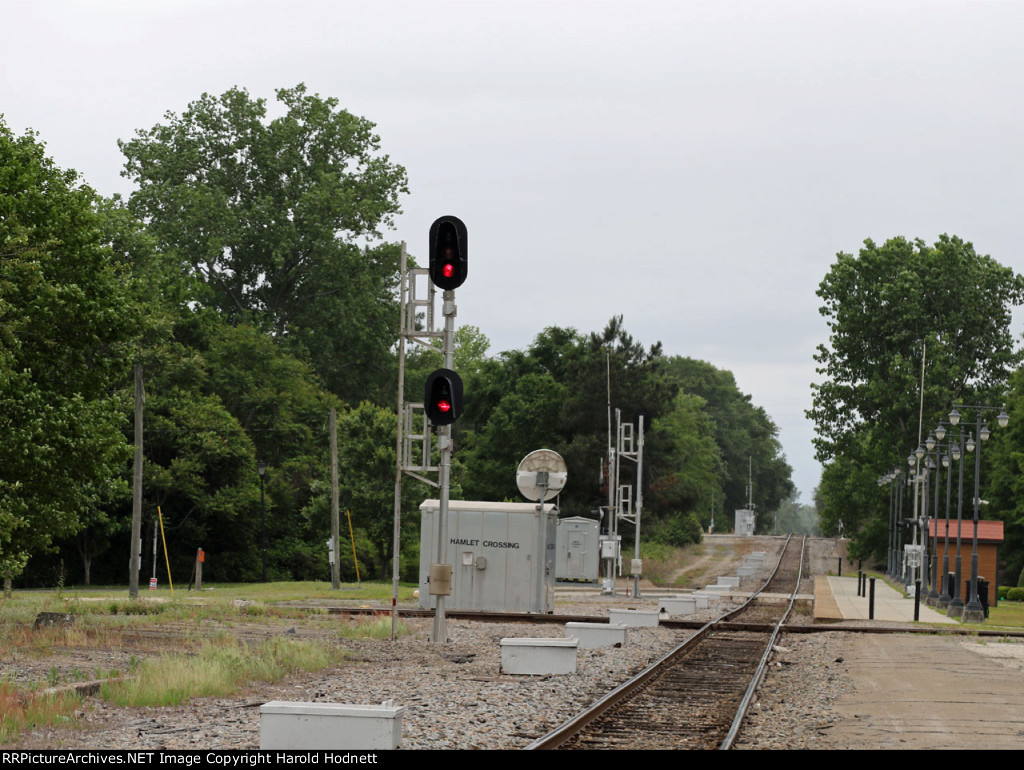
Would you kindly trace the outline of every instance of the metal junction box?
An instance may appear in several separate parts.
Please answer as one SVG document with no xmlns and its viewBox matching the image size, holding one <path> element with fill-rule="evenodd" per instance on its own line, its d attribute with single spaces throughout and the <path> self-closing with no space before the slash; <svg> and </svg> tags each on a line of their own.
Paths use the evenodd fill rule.
<svg viewBox="0 0 1024 770">
<path fill-rule="evenodd" d="M 557 548 L 556 575 L 558 580 L 591 582 L 595 583 L 599 580 L 600 548 L 600 523 L 596 520 L 583 517 L 570 517 L 557 520 Z"/>
<path fill-rule="evenodd" d="M 556 576 L 555 562 L 557 507 L 545 503 L 542 517 L 539 503 L 498 503 L 471 501 L 449 501 L 446 551 L 438 558 L 435 554 L 439 521 L 439 500 L 427 500 L 421 504 L 421 523 L 419 607 L 430 609 L 435 607 L 428 580 L 432 562 L 452 565 L 451 593 L 444 602 L 445 609 L 553 613 Z"/>
</svg>

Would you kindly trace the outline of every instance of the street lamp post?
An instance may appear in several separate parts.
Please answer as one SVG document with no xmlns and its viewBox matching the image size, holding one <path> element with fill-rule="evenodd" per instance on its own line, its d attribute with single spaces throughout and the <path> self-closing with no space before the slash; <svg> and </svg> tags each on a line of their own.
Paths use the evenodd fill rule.
<svg viewBox="0 0 1024 770">
<path fill-rule="evenodd" d="M 951 488 L 952 472 L 951 463 L 955 461 L 960 462 L 961 456 L 961 449 L 959 440 L 954 444 L 951 436 L 946 455 L 942 455 L 942 465 L 947 468 L 947 482 L 945 514 L 945 532 L 943 562 L 941 577 L 941 590 L 936 606 L 941 609 L 947 608 L 950 604 L 952 598 L 949 592 L 949 582 L 947 577 L 949 573 L 949 528 L 951 509 Z M 941 424 L 936 430 L 936 435 L 941 430 L 943 437 L 946 429 Z"/>
<path fill-rule="evenodd" d="M 963 457 L 965 441 L 964 426 L 960 426 L 958 441 L 959 466 L 958 479 L 957 518 L 956 549 L 954 564 L 953 594 L 948 607 L 948 617 L 960 617 L 963 612 L 964 603 L 961 592 L 962 584 L 962 553 L 961 549 L 962 535 L 963 470 Z M 959 413 L 956 420 L 959 422 Z M 974 440 L 969 435 L 969 440 Z"/>
<path fill-rule="evenodd" d="M 937 535 L 938 507 L 940 475 L 940 464 L 938 460 L 939 451 L 937 442 L 932 433 L 926 443 L 929 450 L 928 467 L 934 470 L 934 481 L 932 487 L 932 514 L 926 521 L 925 543 L 927 543 L 929 582 L 930 583 L 926 601 L 929 606 L 935 606 L 939 597 L 937 571 L 938 565 L 936 541 Z"/>
<path fill-rule="evenodd" d="M 893 578 L 895 571 L 895 553 L 896 523 L 895 514 L 896 508 L 895 485 L 900 475 L 900 471 L 897 467 L 878 479 L 878 486 L 889 485 L 889 504 L 887 550 L 887 560 L 886 575 Z"/>
<path fill-rule="evenodd" d="M 964 406 L 976 410 L 976 426 L 978 438 L 975 468 L 973 512 L 974 528 L 971 562 L 971 576 L 969 600 L 961 615 L 964 622 L 983 622 L 985 618 L 984 608 L 980 601 L 978 591 L 978 530 L 980 515 L 980 465 L 981 443 L 989 438 L 990 432 L 982 417 L 982 411 L 994 411 L 996 407 L 978 406 Z M 1009 418 L 1004 405 L 997 417 L 998 427 L 1006 427 Z M 959 421 L 961 416 L 955 403 L 949 421 L 955 426 Z M 968 440 L 967 451 L 973 451 L 975 444 L 974 440 Z"/>
<path fill-rule="evenodd" d="M 903 544 L 904 503 L 905 493 L 910 481 L 909 473 L 903 475 L 901 470 L 901 476 L 897 487 L 896 532 L 894 555 L 894 563 L 895 571 L 893 577 L 905 584 Z"/>
<path fill-rule="evenodd" d="M 904 559 L 906 567 L 910 568 L 904 570 L 903 579 L 903 585 L 915 585 L 918 575 L 918 569 L 922 566 L 921 553 L 918 541 L 920 525 L 923 518 L 922 506 L 924 498 L 921 485 L 926 479 L 926 474 L 922 460 L 925 454 L 924 448 L 920 446 L 908 456 L 908 464 L 910 468 L 914 485 L 913 496 L 913 513 L 910 522 L 913 532 L 913 539 L 909 553 L 912 557 Z M 906 545 L 903 551 L 907 551 Z"/>
<path fill-rule="evenodd" d="M 267 543 L 265 523 L 265 511 L 264 482 L 267 466 L 265 462 L 259 461 L 257 467 L 258 474 L 260 479 L 261 526 L 262 556 L 262 582 L 267 583 Z"/>
<path fill-rule="evenodd" d="M 930 563 L 930 590 L 927 597 L 927 603 L 931 606 L 938 606 L 946 583 L 944 570 L 941 581 L 938 572 L 938 559 L 937 555 L 939 535 L 938 527 L 939 515 L 940 480 L 940 468 L 947 468 L 947 489 L 950 480 L 948 444 L 941 443 L 946 435 L 945 425 L 940 422 L 936 429 L 931 433 L 925 443 L 928 453 L 928 466 L 936 471 L 933 487 L 933 513 L 927 524 L 927 538 Z M 948 492 L 947 495 L 946 540 L 945 568 L 948 569 Z"/>
</svg>

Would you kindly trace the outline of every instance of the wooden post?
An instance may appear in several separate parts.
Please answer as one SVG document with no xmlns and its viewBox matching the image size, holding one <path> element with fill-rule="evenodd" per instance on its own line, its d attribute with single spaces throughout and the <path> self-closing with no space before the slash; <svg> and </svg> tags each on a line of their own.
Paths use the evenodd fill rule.
<svg viewBox="0 0 1024 770">
<path fill-rule="evenodd" d="M 139 576 L 141 565 L 141 531 L 143 464 L 143 381 L 141 364 L 134 365 L 134 398 L 135 404 L 134 427 L 135 450 L 133 476 L 133 495 L 132 522 L 130 546 L 130 579 L 129 590 L 130 598 L 138 598 Z"/>
<path fill-rule="evenodd" d="M 331 566 L 332 582 L 332 589 L 340 590 L 340 559 L 338 554 L 339 546 L 340 513 L 339 494 L 336 410 L 333 406 L 330 411 L 329 423 L 330 427 L 331 477 L 331 527 L 332 549 L 334 556 L 334 560 Z"/>
</svg>

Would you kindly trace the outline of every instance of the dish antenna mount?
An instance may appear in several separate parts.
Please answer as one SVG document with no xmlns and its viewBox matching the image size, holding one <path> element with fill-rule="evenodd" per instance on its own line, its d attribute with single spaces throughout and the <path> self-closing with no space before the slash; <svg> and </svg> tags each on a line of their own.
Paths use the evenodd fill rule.
<svg viewBox="0 0 1024 770">
<path fill-rule="evenodd" d="M 519 490 L 526 499 L 542 503 L 557 496 L 564 487 L 567 479 L 567 465 L 558 453 L 548 449 L 539 449 L 528 454 L 520 463 L 517 470 L 516 479 Z"/>
</svg>

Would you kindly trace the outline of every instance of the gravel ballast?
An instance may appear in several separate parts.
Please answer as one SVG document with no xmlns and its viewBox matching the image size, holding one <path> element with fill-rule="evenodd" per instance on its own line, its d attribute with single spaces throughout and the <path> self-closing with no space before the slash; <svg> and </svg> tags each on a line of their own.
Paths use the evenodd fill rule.
<svg viewBox="0 0 1024 770">
<path fill-rule="evenodd" d="M 578 650 L 576 672 L 543 677 L 502 674 L 500 640 L 506 637 L 563 637 L 563 626 L 550 623 L 490 623 L 448 618 L 448 644 L 431 643 L 432 618 L 404 619 L 408 633 L 395 641 L 339 639 L 333 625 L 347 621 L 322 617 L 298 629 L 298 634 L 332 639 L 348 652 L 344 664 L 313 674 L 296 676 L 278 684 L 254 683 L 235 697 L 198 699 L 177 708 L 130 708 L 113 706 L 92 695 L 86 697 L 74 726 L 37 728 L 3 748 L 48 749 L 254 749 L 260 746 L 260 705 L 275 700 L 370 704 L 387 702 L 404 707 L 401 749 L 520 749 L 555 728 L 675 647 L 693 632 L 663 627 L 630 629 L 625 647 Z M 829 706 L 847 685 L 832 648 L 832 633 L 782 636 L 749 726 L 740 734 L 736 748 L 836 748 L 826 743 L 832 718 Z M 91 671 L 90 656 L 97 656 L 96 667 L 124 669 L 124 659 L 145 654 L 145 650 L 95 651 L 71 650 L 66 661 L 50 658 L 2 661 L 8 676 L 15 681 L 45 681 L 49 670 L 63 671 L 64 664 Z M 654 598 L 605 597 L 595 589 L 560 592 L 555 611 L 562 614 L 607 617 L 609 608 L 657 609 Z M 709 620 L 726 610 L 721 604 L 687 619 Z M 296 631 L 263 627 L 255 633 L 264 638 Z"/>
</svg>

